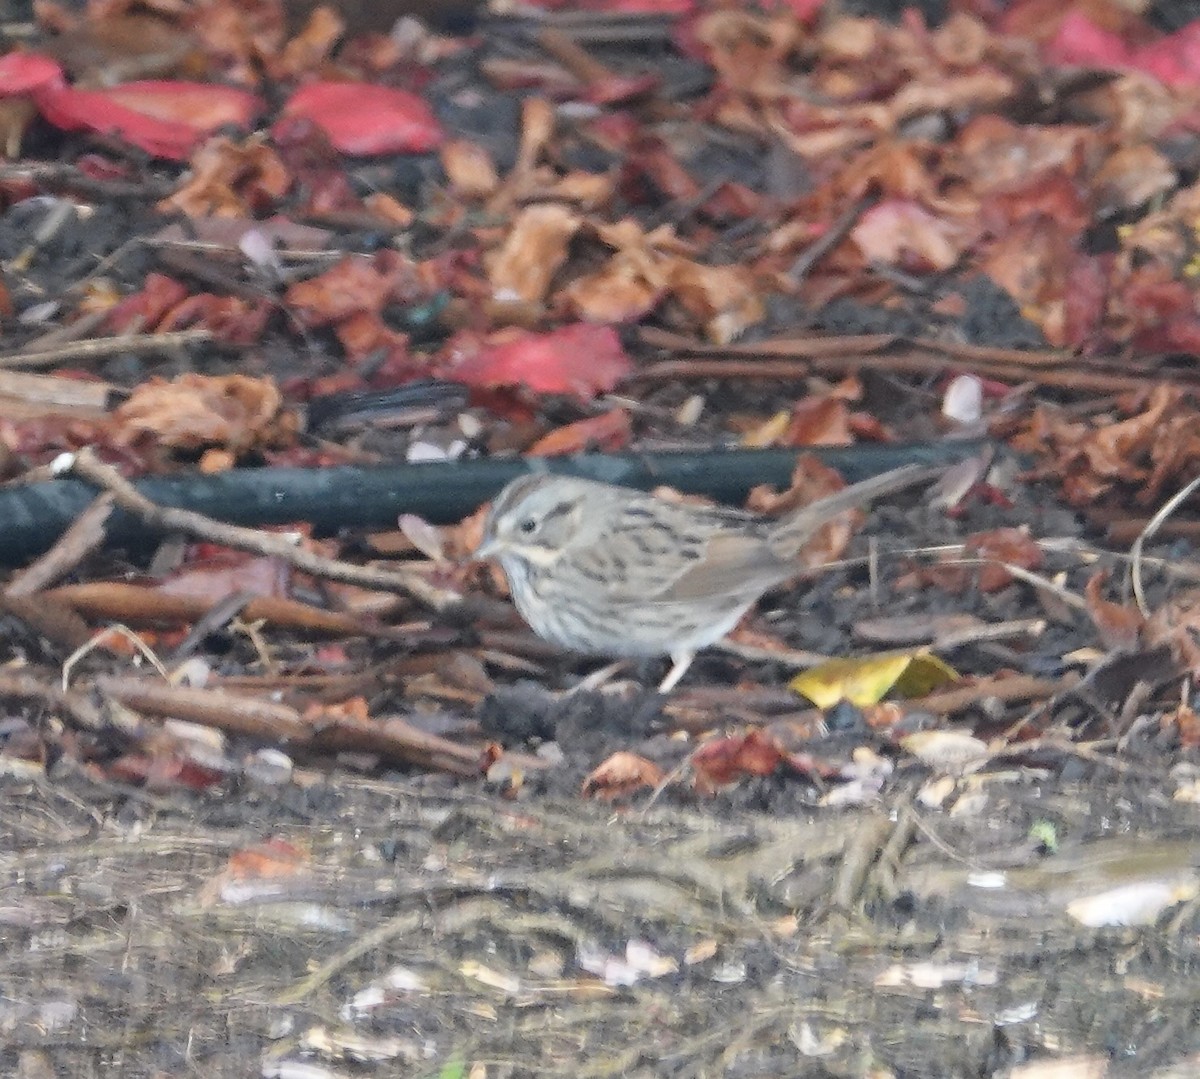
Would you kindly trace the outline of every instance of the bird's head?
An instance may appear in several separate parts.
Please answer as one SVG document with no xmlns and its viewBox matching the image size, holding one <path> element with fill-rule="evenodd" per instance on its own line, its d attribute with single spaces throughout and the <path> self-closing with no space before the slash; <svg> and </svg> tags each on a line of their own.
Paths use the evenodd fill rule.
<svg viewBox="0 0 1200 1079">
<path fill-rule="evenodd" d="M 496 558 L 503 563 L 506 558 L 516 558 L 542 567 L 552 564 L 569 544 L 579 536 L 585 527 L 585 511 L 603 486 L 565 476 L 536 475 L 521 477 L 508 484 L 495 499 L 484 526 L 483 538 L 474 554 L 475 559 Z"/>
</svg>

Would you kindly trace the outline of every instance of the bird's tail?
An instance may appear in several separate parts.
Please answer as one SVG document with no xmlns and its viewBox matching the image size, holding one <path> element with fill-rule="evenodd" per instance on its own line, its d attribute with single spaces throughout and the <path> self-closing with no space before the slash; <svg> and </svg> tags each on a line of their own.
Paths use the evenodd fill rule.
<svg viewBox="0 0 1200 1079">
<path fill-rule="evenodd" d="M 878 497 L 904 489 L 940 475 L 943 470 L 912 463 L 861 481 L 800 508 L 780 519 L 772 528 L 769 543 L 777 556 L 787 559 L 793 558 L 820 527 L 846 511 L 862 507 Z"/>
</svg>

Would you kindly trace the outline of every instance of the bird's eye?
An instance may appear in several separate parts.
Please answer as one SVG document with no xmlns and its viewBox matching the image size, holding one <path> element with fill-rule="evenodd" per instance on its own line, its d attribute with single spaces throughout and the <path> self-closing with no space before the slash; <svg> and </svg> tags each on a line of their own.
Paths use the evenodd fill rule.
<svg viewBox="0 0 1200 1079">
<path fill-rule="evenodd" d="M 536 530 L 537 524 L 536 520 L 530 516 L 521 520 L 518 524 L 518 531 L 525 535 L 530 535 Z"/>
</svg>

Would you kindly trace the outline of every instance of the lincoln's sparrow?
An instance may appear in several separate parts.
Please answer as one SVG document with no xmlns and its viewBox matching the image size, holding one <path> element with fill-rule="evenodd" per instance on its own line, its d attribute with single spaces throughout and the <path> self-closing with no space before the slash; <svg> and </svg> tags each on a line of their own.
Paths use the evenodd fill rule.
<svg viewBox="0 0 1200 1079">
<path fill-rule="evenodd" d="M 582 653 L 621 657 L 646 657 L 669 654 L 674 664 L 659 689 L 667 693 L 685 673 L 696 652 L 722 638 L 765 591 L 796 575 L 802 568 L 794 559 L 818 528 L 841 513 L 929 476 L 928 470 L 914 464 L 857 483 L 774 520 L 726 508 L 678 504 L 639 491 L 571 477 L 543 475 L 526 476 L 509 483 L 493 502 L 475 558 L 496 558 L 505 572 L 517 609 L 539 636 Z"/>
</svg>

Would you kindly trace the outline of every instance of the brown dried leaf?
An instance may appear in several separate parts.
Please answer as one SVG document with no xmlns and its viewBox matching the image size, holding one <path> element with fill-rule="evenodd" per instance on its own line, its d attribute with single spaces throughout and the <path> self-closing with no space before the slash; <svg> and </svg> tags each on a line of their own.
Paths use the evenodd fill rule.
<svg viewBox="0 0 1200 1079">
<path fill-rule="evenodd" d="M 214 445 L 242 451 L 252 446 L 278 443 L 282 432 L 279 421 L 282 395 L 272 380 L 239 375 L 213 376 L 185 374 L 169 382 L 155 378 L 139 385 L 127 401 L 116 410 L 115 417 L 124 430 L 120 437 L 130 443 L 140 435 L 149 433 L 162 445 L 178 449 L 194 449 Z"/>
<path fill-rule="evenodd" d="M 1131 648 L 1136 645 L 1145 626 L 1143 617 L 1135 607 L 1114 603 L 1102 597 L 1102 590 L 1109 577 L 1107 569 L 1092 574 L 1085 588 L 1088 611 L 1104 645 L 1109 649 L 1122 648 Z M 1162 643 L 1162 640 L 1151 640 L 1148 633 L 1148 643 Z"/>
<path fill-rule="evenodd" d="M 493 296 L 496 300 L 540 303 L 544 301 L 554 275 L 566 261 L 569 243 L 581 225 L 581 218 L 575 213 L 558 203 L 528 206 L 517 216 L 501 248 L 485 259 Z"/>
<path fill-rule="evenodd" d="M 493 195 L 499 186 L 499 178 L 494 161 L 488 151 L 477 143 L 464 139 L 450 139 L 440 149 L 441 162 L 454 194 L 465 199 L 481 199 Z"/>
<path fill-rule="evenodd" d="M 1005 563 L 1029 570 L 1034 570 L 1040 567 L 1043 561 L 1043 552 L 1026 528 L 1004 527 L 969 535 L 964 543 L 965 551 L 981 559 L 992 560 L 996 563 Z M 979 573 L 979 588 L 985 592 L 996 592 L 1006 587 L 1012 582 L 1012 575 L 1001 565 L 989 564 L 981 567 Z"/>
<path fill-rule="evenodd" d="M 657 788 L 664 780 L 665 774 L 659 766 L 645 758 L 628 751 L 619 751 L 611 755 L 587 776 L 581 789 L 584 797 L 596 797 L 609 801 L 627 797 L 639 790 Z"/>
</svg>

